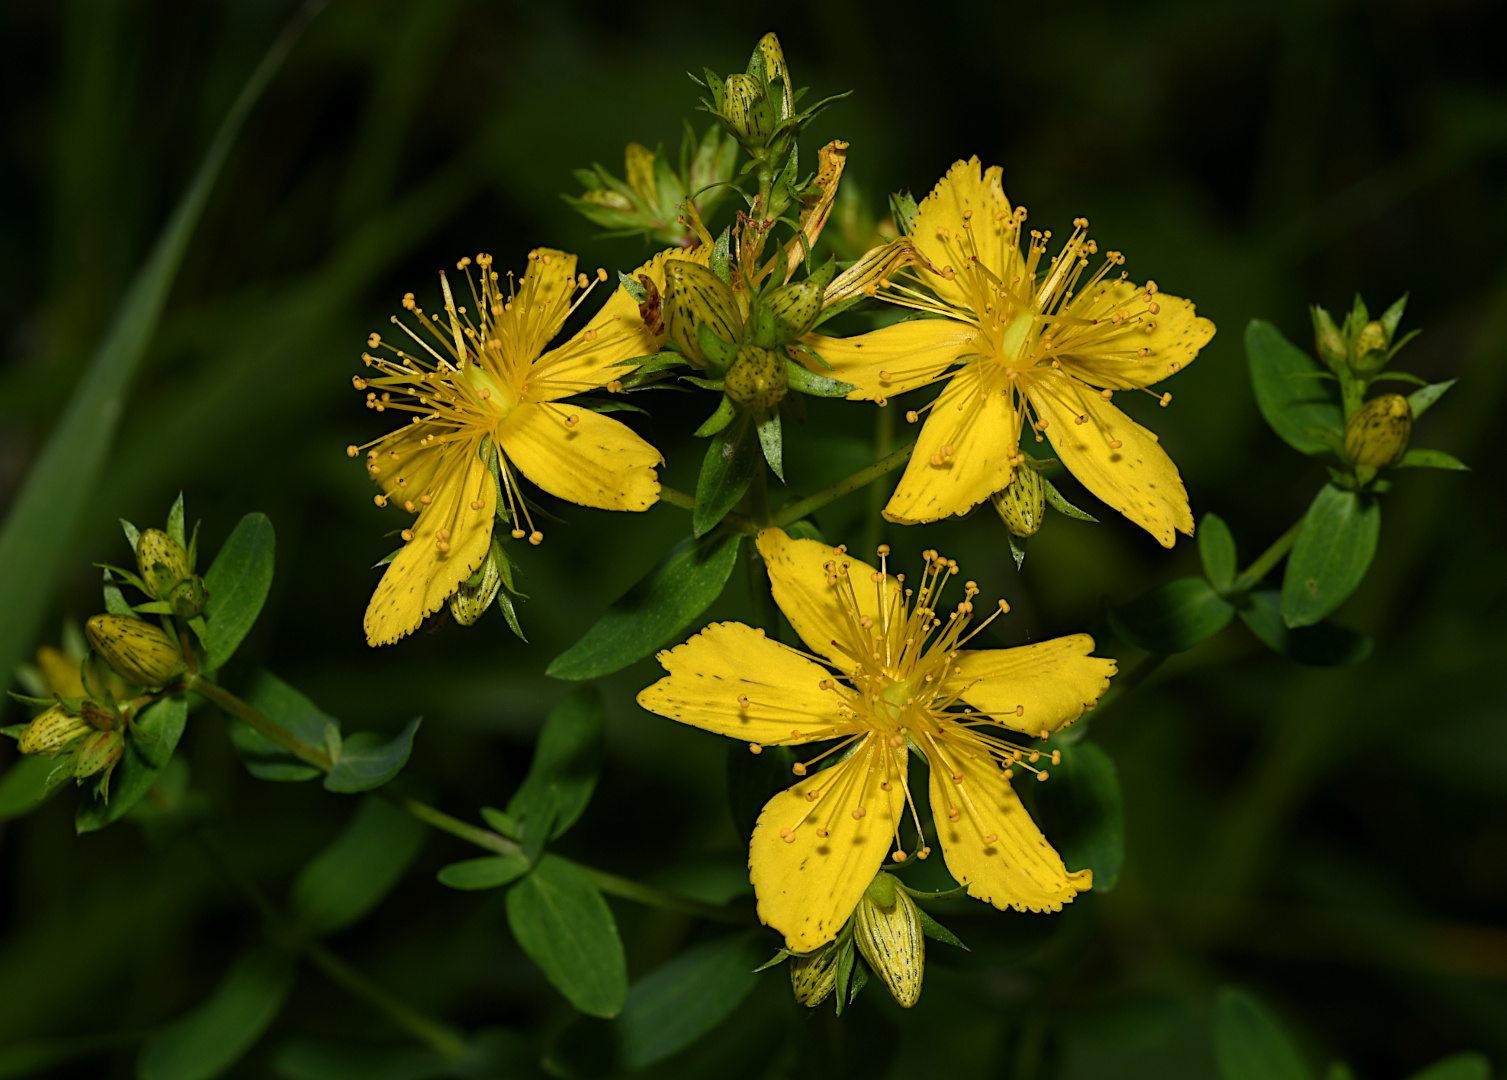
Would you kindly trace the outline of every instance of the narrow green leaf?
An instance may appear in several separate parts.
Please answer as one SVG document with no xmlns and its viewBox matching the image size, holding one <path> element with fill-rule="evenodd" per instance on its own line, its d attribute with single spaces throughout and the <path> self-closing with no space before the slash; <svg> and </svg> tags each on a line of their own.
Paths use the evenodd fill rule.
<svg viewBox="0 0 1507 1080">
<path fill-rule="evenodd" d="M 104 568 L 103 573 L 103 598 L 106 611 L 110 614 L 138 617 L 124 595 L 112 572 L 109 568 Z"/>
<path fill-rule="evenodd" d="M 1227 524 L 1213 513 L 1207 513 L 1197 527 L 1198 546 L 1205 576 L 1216 592 L 1223 594 L 1233 583 L 1237 570 L 1237 554 L 1235 541 Z"/>
<path fill-rule="evenodd" d="M 730 264 L 731 252 L 730 225 L 723 230 L 714 243 L 709 263 L 710 268 L 724 284 L 731 285 Z"/>
<path fill-rule="evenodd" d="M 9 671 L 36 637 L 63 560 L 72 551 L 74 534 L 92 498 L 126 404 L 130 382 L 153 336 L 185 252 L 218 175 L 246 117 L 287 56 L 312 11 L 305 8 L 268 50 L 222 121 L 193 178 L 117 308 L 109 328 L 72 395 L 62 417 L 41 450 L 0 529 L 0 610 L 0 671 Z"/>
<path fill-rule="evenodd" d="M 774 412 L 764 421 L 758 424 L 758 436 L 764 459 L 781 482 L 785 482 L 782 461 L 782 441 L 781 422 L 778 412 Z"/>
<path fill-rule="evenodd" d="M 282 1044 L 273 1056 L 271 1063 L 273 1073 L 284 1080 L 432 1080 L 455 1075 L 455 1063 L 427 1048 L 415 1046 L 350 1044 L 324 1040 L 295 1039 Z"/>
<path fill-rule="evenodd" d="M 620 284 L 634 302 L 641 305 L 646 302 L 648 294 L 644 286 L 632 276 L 619 270 Z"/>
<path fill-rule="evenodd" d="M 119 520 L 128 543 L 133 553 L 139 545 L 140 531 L 130 522 L 123 518 Z"/>
<path fill-rule="evenodd" d="M 1452 379 L 1448 381 L 1426 385 L 1408 396 L 1408 401 L 1415 421 L 1447 392 L 1458 380 Z"/>
<path fill-rule="evenodd" d="M 600 769 L 605 737 L 605 710 L 600 693 L 591 685 L 578 687 L 552 709 L 537 740 L 534 757 L 525 780 L 509 802 L 507 811 L 524 837 L 534 840 L 538 824 L 549 820 L 548 838 L 552 839 L 564 833 L 580 817 L 591 799 Z"/>
<path fill-rule="evenodd" d="M 1251 994 L 1225 986 L 1218 993 L 1215 1006 L 1214 1039 L 1217 1060 L 1223 1080 L 1311 1080 L 1312 1073 L 1300 1056 L 1291 1039 L 1265 1007 Z"/>
<path fill-rule="evenodd" d="M 1415 467 L 1462 471 L 1469 471 L 1470 467 L 1461 462 L 1456 458 L 1444 451 L 1416 448 L 1407 450 L 1395 467 Z"/>
<path fill-rule="evenodd" d="M 696 494 L 696 505 L 693 514 L 693 536 L 700 538 L 716 526 L 746 492 L 759 466 L 752 418 L 746 413 L 712 438 L 699 473 Z"/>
<path fill-rule="evenodd" d="M 1010 550 L 1014 559 L 1017 570 L 1021 570 L 1026 553 L 1026 540 L 1016 535 L 1007 529 L 1006 533 Z"/>
<path fill-rule="evenodd" d="M 617 1020 L 623 1065 L 632 1072 L 665 1059 L 687 1047 L 718 1026 L 738 1007 L 757 981 L 752 971 L 760 957 L 748 935 L 737 935 L 701 943 L 685 951 L 631 986 L 621 1015 Z"/>
<path fill-rule="evenodd" d="M 339 760 L 333 770 L 326 776 L 323 786 L 331 792 L 350 794 L 370 790 L 390 782 L 407 762 L 411 752 L 413 738 L 423 718 L 415 718 L 392 740 L 384 742 L 380 736 L 367 732 L 358 732 L 344 738 Z"/>
<path fill-rule="evenodd" d="M 613 915 L 596 887 L 576 865 L 555 855 L 545 855 L 536 869 L 507 892 L 506 905 L 510 929 L 524 952 L 543 972 L 549 980 L 581 1013 L 604 1018 L 614 1017 L 623 1009 L 628 993 L 626 961 Z"/>
<path fill-rule="evenodd" d="M 108 803 L 94 794 L 80 801 L 75 816 L 75 828 L 81 834 L 97 830 L 119 819 L 150 791 L 160 770 L 167 765 L 185 728 L 187 716 L 187 703 L 181 696 L 158 699 L 142 712 L 127 737 L 124 750 L 110 781 Z"/>
<path fill-rule="evenodd" d="M 1223 629 L 1234 616 L 1234 608 L 1215 593 L 1208 582 L 1201 578 L 1188 577 L 1173 581 L 1150 591 L 1126 603 L 1108 609 L 1108 620 L 1111 627 L 1122 640 L 1152 652 L 1175 653 L 1189 649 Z"/>
<path fill-rule="evenodd" d="M 517 839 L 519 835 L 519 827 L 517 821 L 507 814 L 490 806 L 482 806 L 480 810 L 480 814 L 491 829 L 508 838 Z"/>
<path fill-rule="evenodd" d="M 1274 651 L 1304 665 L 1321 667 L 1359 664 L 1371 656 L 1374 644 L 1369 636 L 1326 621 L 1299 628 L 1289 628 L 1282 619 L 1280 593 L 1275 590 L 1266 590 L 1248 595 L 1237 612 L 1240 618 L 1256 637 Z"/>
<path fill-rule="evenodd" d="M 1048 504 L 1060 513 L 1072 519 L 1096 523 L 1098 519 L 1092 515 L 1078 508 L 1066 500 L 1052 482 L 1043 475 L 1042 480 L 1044 493 Z"/>
<path fill-rule="evenodd" d="M 802 365 L 788 358 L 786 365 L 788 386 L 795 391 L 812 396 L 832 398 L 844 397 L 857 388 L 852 384 L 814 373 Z"/>
<path fill-rule="evenodd" d="M 1475 1052 L 1463 1052 L 1451 1056 L 1429 1066 L 1414 1074 L 1409 1080 L 1491 1080 L 1492 1072 L 1491 1062 L 1483 1055 Z"/>
<path fill-rule="evenodd" d="M 52 774 L 59 765 L 58 758 L 20 755 L 0 778 L 0 822 L 23 816 L 40 807 L 61 785 L 60 780 L 52 779 Z"/>
<path fill-rule="evenodd" d="M 323 745 L 327 724 L 339 724 L 301 693 L 271 673 L 264 671 L 259 674 L 246 699 L 249 704 L 283 729 L 314 746 Z M 271 781 L 301 781 L 320 776 L 320 770 L 305 763 L 243 722 L 232 718 L 229 722 L 232 741 L 248 771 L 259 779 Z"/>
<path fill-rule="evenodd" d="M 165 530 L 168 536 L 175 541 L 186 551 L 188 546 L 186 527 L 186 513 L 183 493 L 180 491 L 169 511 Z"/>
<path fill-rule="evenodd" d="M 923 934 L 927 937 L 962 949 L 966 951 L 970 951 L 964 942 L 918 905 L 916 909 Z M 1095 886 L 1097 889 L 1098 883 L 1096 878 Z"/>
<path fill-rule="evenodd" d="M 144 1047 L 137 1066 L 137 1080 L 206 1080 L 224 1073 L 248 1051 L 279 1013 L 291 989 L 295 970 L 291 955 L 266 947 L 244 954 L 233 966 L 209 999 L 153 1036 Z"/>
<path fill-rule="evenodd" d="M 1253 319 L 1246 329 L 1245 345 L 1254 392 L 1262 415 L 1277 434 L 1293 448 L 1307 455 L 1321 454 L 1328 450 L 1324 442 L 1306 429 L 1324 428 L 1336 431 L 1343 429 L 1341 412 L 1323 380 L 1313 377 L 1321 372 L 1319 367 L 1308 355 L 1291 344 L 1270 322 Z"/>
<path fill-rule="evenodd" d="M 379 797 L 370 796 L 364 799 L 341 835 L 305 865 L 293 883 L 289 904 L 294 915 L 314 934 L 327 934 L 357 923 L 387 895 L 419 853 L 427 836 L 427 827 L 400 808 Z"/>
<path fill-rule="evenodd" d="M 207 625 L 208 637 L 204 666 L 206 670 L 217 670 L 229 659 L 253 625 L 264 603 L 272 582 L 275 544 L 272 526 L 264 514 L 252 513 L 244 516 L 228 538 L 204 576 L 208 596 L 203 613 Z"/>
<path fill-rule="evenodd" d="M 658 566 L 615 602 L 581 639 L 550 663 L 546 675 L 572 681 L 602 677 L 654 653 L 657 649 L 681 635 L 721 594 L 735 564 L 743 535 L 733 533 L 701 539 L 687 538 L 677 545 Z"/>
<path fill-rule="evenodd" d="M 1335 610 L 1359 586 L 1375 554 L 1379 538 L 1381 517 L 1378 500 L 1326 484 L 1311 503 L 1287 561 L 1281 593 L 1282 614 L 1287 627 L 1300 627 L 1315 624 Z"/>
<path fill-rule="evenodd" d="M 726 428 L 736 415 L 736 410 L 731 401 L 725 395 L 719 398 L 717 409 L 693 434 L 695 437 L 702 438 L 714 435 Z"/>
<path fill-rule="evenodd" d="M 527 860 L 521 856 L 488 856 L 461 861 L 444 866 L 437 874 L 437 880 L 448 887 L 459 890 L 484 890 L 496 888 L 510 883 L 528 871 L 529 865 Z"/>
</svg>

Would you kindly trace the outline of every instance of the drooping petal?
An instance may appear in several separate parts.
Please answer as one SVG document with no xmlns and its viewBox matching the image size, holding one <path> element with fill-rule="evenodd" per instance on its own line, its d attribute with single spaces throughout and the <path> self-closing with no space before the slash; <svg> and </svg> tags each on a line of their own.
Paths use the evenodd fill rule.
<svg viewBox="0 0 1507 1080">
<path fill-rule="evenodd" d="M 837 710 L 844 700 L 834 691 L 820 688 L 830 677 L 825 669 L 741 622 L 712 624 L 683 644 L 659 653 L 657 659 L 669 674 L 640 692 L 636 700 L 641 707 L 671 719 L 743 741 L 765 745 L 791 745 L 836 737 L 845 723 Z"/>
<path fill-rule="evenodd" d="M 485 462 L 479 456 L 477 442 L 452 443 L 434 483 L 421 493 L 430 498 L 411 527 L 413 536 L 388 566 L 366 610 L 364 626 L 369 646 L 391 644 L 417 629 L 428 616 L 438 611 L 480 564 L 489 551 L 497 490 Z"/>
<path fill-rule="evenodd" d="M 807 953 L 831 941 L 841 929 L 894 845 L 905 796 L 900 771 L 905 767 L 904 749 L 890 751 L 879 736 L 870 734 L 847 760 L 813 775 L 769 800 L 761 813 L 751 839 L 749 865 L 760 920 L 783 934 L 788 950 Z"/>
<path fill-rule="evenodd" d="M 961 271 L 972 257 L 1006 283 L 1019 273 L 1018 232 L 1008 229 L 1013 209 L 1002 188 L 1002 168 L 994 165 L 984 171 L 977 156 L 954 164 L 919 206 L 911 233 L 916 244 L 936 267 Z M 921 278 L 947 305 L 972 310 L 974 301 L 957 280 L 922 271 Z"/>
<path fill-rule="evenodd" d="M 1090 492 L 1152 534 L 1164 547 L 1172 548 L 1177 530 L 1192 536 L 1194 524 L 1185 489 L 1175 464 L 1160 446 L 1156 436 L 1094 392 L 1061 373 L 1053 372 L 1033 377 L 1029 385 L 1030 402 L 1048 423 L 1046 432 L 1059 459 Z"/>
<path fill-rule="evenodd" d="M 922 319 L 894 324 L 871 332 L 846 338 L 834 338 L 812 333 L 801 340 L 831 366 L 830 370 L 799 351 L 792 353 L 809 371 L 855 385 L 856 389 L 847 395 L 847 400 L 870 400 L 886 398 L 926 385 L 941 377 L 959 356 L 973 352 L 978 332 L 971 324 L 948 319 Z"/>
<path fill-rule="evenodd" d="M 1073 314 L 1100 320 L 1098 325 L 1082 330 L 1083 347 L 1074 348 L 1072 336 L 1065 334 L 1056 356 L 1065 371 L 1093 385 L 1114 390 L 1145 388 L 1187 367 L 1215 334 L 1215 326 L 1209 319 L 1197 316 L 1192 301 L 1162 293 L 1151 294 L 1131 282 L 1113 281 L 1099 286 L 1083 312 L 1074 307 Z M 1110 319 L 1117 310 L 1131 315 L 1118 330 L 1104 331 Z M 1154 314 L 1148 309 L 1152 303 L 1159 309 Z"/>
<path fill-rule="evenodd" d="M 991 757 L 959 739 L 930 736 L 925 749 L 930 765 L 930 800 L 946 864 L 954 879 L 967 887 L 969 894 L 998 908 L 1040 912 L 1056 911 L 1092 886 L 1091 870 L 1070 872 L 1042 834 Z"/>
<path fill-rule="evenodd" d="M 950 667 L 944 693 L 960 695 L 964 701 L 1001 725 L 1027 734 L 1054 733 L 1074 721 L 1108 689 L 1110 677 L 1116 673 L 1115 660 L 1089 656 L 1096 644 L 1089 634 L 1075 634 L 1015 648 L 961 651 Z"/>
<path fill-rule="evenodd" d="M 903 589 L 892 575 L 874 581 L 879 572 L 872 565 L 813 539 L 792 539 L 781 528 L 762 529 L 756 541 L 770 578 L 772 592 L 777 605 L 809 648 L 846 672 L 856 669 L 861 651 L 870 654 L 882 644 L 884 626 L 892 627 L 892 636 L 900 634 Z M 854 621 L 854 610 L 858 619 L 868 618 L 873 625 L 867 628 Z M 843 599 L 851 585 L 851 607 Z"/>
<path fill-rule="evenodd" d="M 502 425 L 498 443 L 502 450 L 526 477 L 545 491 L 577 504 L 613 510 L 645 511 L 658 500 L 659 485 L 654 468 L 664 460 L 658 451 L 621 422 L 580 407 L 556 403 L 524 404 L 513 411 Z"/>
<path fill-rule="evenodd" d="M 587 326 L 560 346 L 543 354 L 531 369 L 528 380 L 527 400 L 536 402 L 551 401 L 596 389 L 632 374 L 637 366 L 621 362 L 657 353 L 666 341 L 662 328 L 656 333 L 643 323 L 638 302 L 620 285 Z M 660 252 L 630 275 L 635 279 L 647 274 L 662 297 L 665 290 L 665 262 L 682 258 L 706 265 L 711 254 L 705 245 L 695 250 L 675 248 Z"/>
<path fill-rule="evenodd" d="M 1009 386 L 987 386 L 983 365 L 971 364 L 953 377 L 930 411 L 906 469 L 882 516 L 901 525 L 934 521 L 966 511 L 1008 485 L 1014 473 L 1010 460 L 1017 453 L 1019 425 Z"/>
</svg>

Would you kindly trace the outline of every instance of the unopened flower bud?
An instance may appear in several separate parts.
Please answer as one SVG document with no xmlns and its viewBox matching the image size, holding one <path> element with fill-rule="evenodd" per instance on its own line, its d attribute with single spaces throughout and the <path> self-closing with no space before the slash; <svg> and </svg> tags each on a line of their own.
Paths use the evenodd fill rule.
<svg viewBox="0 0 1507 1080">
<path fill-rule="evenodd" d="M 174 614 L 185 619 L 193 618 L 201 613 L 208 596 L 207 591 L 200 577 L 193 575 L 179 583 L 169 592 L 167 600 Z"/>
<path fill-rule="evenodd" d="M 777 119 L 774 107 L 766 95 L 760 82 L 748 74 L 735 73 L 727 76 L 724 85 L 722 115 L 731 129 L 748 148 L 760 148 L 774 129 Z"/>
<path fill-rule="evenodd" d="M 764 310 L 769 313 L 778 343 L 784 344 L 796 341 L 810 331 L 822 309 L 823 285 L 819 282 L 808 279 L 800 282 L 787 284 L 776 289 L 764 302 Z"/>
<path fill-rule="evenodd" d="M 87 720 L 58 704 L 50 707 L 30 722 L 18 739 L 18 749 L 22 754 L 45 755 L 56 755 L 67 750 L 79 739 L 94 730 Z"/>
<path fill-rule="evenodd" d="M 734 363 L 729 369 L 724 380 L 724 389 L 728 399 L 757 413 L 766 413 L 775 407 L 786 395 L 788 378 L 784 360 L 769 349 L 749 345 L 741 348 Z"/>
<path fill-rule="evenodd" d="M 94 731 L 80 743 L 74 765 L 74 776 L 80 780 L 100 773 L 113 767 L 121 758 L 124 748 L 124 737 L 120 730 Z"/>
<path fill-rule="evenodd" d="M 1352 343 L 1353 356 L 1352 365 L 1358 373 L 1367 374 L 1380 370 L 1385 364 L 1391 342 L 1385 327 L 1380 321 L 1373 320 L 1365 324 L 1357 334 Z"/>
<path fill-rule="evenodd" d="M 762 55 L 767 81 L 772 84 L 777 80 L 782 81 L 783 91 L 778 119 L 783 120 L 788 119 L 794 112 L 794 90 L 791 84 L 790 73 L 777 35 L 773 32 L 768 32 L 760 40 L 757 48 Z"/>
<path fill-rule="evenodd" d="M 165 532 L 157 529 L 146 529 L 140 535 L 136 549 L 137 564 L 141 577 L 153 599 L 165 599 L 174 585 L 190 576 L 190 570 L 187 554 L 182 546 Z"/>
<path fill-rule="evenodd" d="M 1406 452 L 1411 432 L 1412 418 L 1411 408 L 1406 398 L 1397 394 L 1386 394 L 1367 402 L 1347 422 L 1344 435 L 1345 455 L 1353 465 L 1381 468 L 1395 464 Z"/>
<path fill-rule="evenodd" d="M 708 361 L 701 346 L 697 326 L 704 323 L 713 334 L 725 342 L 736 344 L 742 336 L 742 319 L 732 289 L 709 269 L 689 260 L 677 259 L 665 262 L 666 284 L 662 309 L 667 335 L 697 365 L 705 366 Z"/>
<path fill-rule="evenodd" d="M 1024 539 L 1035 535 L 1042 523 L 1045 509 L 1044 483 L 1036 469 L 1023 464 L 1015 468 L 1015 476 L 1005 488 L 991 496 L 991 501 L 1008 530 L 1014 535 Z"/>
<path fill-rule="evenodd" d="M 909 1008 L 919 1000 L 924 972 L 925 941 L 919 913 L 914 901 L 893 876 L 881 871 L 870 885 L 854 913 L 854 936 L 864 959 L 902 1007 Z"/>
<path fill-rule="evenodd" d="M 1334 322 L 1329 312 L 1321 307 L 1315 306 L 1310 309 L 1314 328 L 1316 349 L 1321 360 L 1332 370 L 1337 371 L 1348 362 L 1347 348 L 1344 336 Z"/>
<path fill-rule="evenodd" d="M 90 618 L 85 625 L 85 633 L 91 645 L 110 667 L 128 683 L 139 686 L 161 686 L 184 668 L 183 659 L 177 642 L 160 628 L 142 620 L 120 615 L 102 614 Z"/>
<path fill-rule="evenodd" d="M 832 992 L 835 986 L 840 949 L 834 945 L 812 956 L 793 956 L 789 962 L 792 991 L 797 1002 L 808 1007 L 816 1007 Z"/>
<path fill-rule="evenodd" d="M 495 543 L 475 574 L 460 586 L 450 600 L 449 606 L 452 617 L 462 626 L 470 626 L 477 622 L 493 603 L 501 587 L 502 579 L 498 558 L 503 557 Z"/>
</svg>

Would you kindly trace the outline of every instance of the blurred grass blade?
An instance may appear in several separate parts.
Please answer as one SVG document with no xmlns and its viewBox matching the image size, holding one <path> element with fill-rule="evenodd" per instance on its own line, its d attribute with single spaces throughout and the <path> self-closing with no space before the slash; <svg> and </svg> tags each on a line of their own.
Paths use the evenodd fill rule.
<svg viewBox="0 0 1507 1080">
<path fill-rule="evenodd" d="M 191 237 L 226 158 L 249 113 L 286 58 L 307 23 L 323 4 L 313 0 L 304 6 L 263 57 L 222 122 L 193 179 L 121 301 L 110 326 L 72 396 L 61 419 L 43 447 L 0 530 L 0 563 L 7 571 L 0 579 L 0 607 L 8 616 L 0 622 L 0 671 L 9 671 L 37 633 L 63 559 L 73 550 L 73 535 L 92 496 L 125 407 L 130 382 L 152 338 Z"/>
<path fill-rule="evenodd" d="M 389 893 L 418 854 L 427 836 L 427 828 L 400 808 L 378 797 L 366 798 L 341 836 L 306 864 L 293 884 L 290 907 L 303 924 L 314 933 L 327 934 L 358 922 Z"/>
</svg>

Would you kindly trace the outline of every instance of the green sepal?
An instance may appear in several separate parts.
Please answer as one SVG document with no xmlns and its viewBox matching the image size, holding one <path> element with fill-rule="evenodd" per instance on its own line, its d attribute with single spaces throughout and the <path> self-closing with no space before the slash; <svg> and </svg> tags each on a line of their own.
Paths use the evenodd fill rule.
<svg viewBox="0 0 1507 1080">
<path fill-rule="evenodd" d="M 724 395 L 719 401 L 718 407 L 710 417 L 692 434 L 696 437 L 709 437 L 723 430 L 734 418 L 737 411 L 733 403 Z"/>
<path fill-rule="evenodd" d="M 647 291 L 641 283 L 626 273 L 619 271 L 620 285 L 636 303 L 641 305 L 647 301 L 648 297 Z"/>
<path fill-rule="evenodd" d="M 139 618 L 124 597 L 109 568 L 103 568 L 103 597 L 106 610 L 109 614 Z"/>
<path fill-rule="evenodd" d="M 1009 545 L 1017 570 L 1021 570 L 1026 553 L 1026 541 L 1007 529 L 1006 533 Z"/>
<path fill-rule="evenodd" d="M 498 592 L 495 605 L 502 613 L 512 631 L 521 640 L 527 642 L 519 621 L 510 588 L 506 588 Z"/>
<path fill-rule="evenodd" d="M 918 905 L 916 909 L 921 927 L 924 935 L 935 940 L 957 947 L 966 951 L 971 951 L 963 941 L 936 920 Z"/>
<path fill-rule="evenodd" d="M 720 393 L 724 391 L 724 382 L 720 379 L 707 379 L 690 375 L 681 375 L 681 379 L 703 389 Z"/>
<path fill-rule="evenodd" d="M 900 235 L 907 236 L 911 234 L 918 207 L 913 195 L 908 191 L 891 193 L 889 197 L 889 208 L 896 227 Z"/>
<path fill-rule="evenodd" d="M 730 224 L 722 232 L 714 242 L 708 266 L 725 285 L 732 286 L 730 267 L 731 255 Z"/>
<path fill-rule="evenodd" d="M 785 482 L 782 463 L 782 434 L 780 417 L 777 411 L 771 413 L 768 418 L 758 424 L 758 436 L 764 459 L 781 482 Z"/>
<path fill-rule="evenodd" d="M 1414 422 L 1446 393 L 1458 380 L 1453 379 L 1438 383 L 1428 384 L 1409 395 L 1408 400 Z"/>
<path fill-rule="evenodd" d="M 1440 469 L 1458 471 L 1470 471 L 1470 467 L 1444 451 L 1416 448 L 1407 451 L 1394 467 L 1414 467 Z"/>
<path fill-rule="evenodd" d="M 1043 476 L 1042 480 L 1044 492 L 1048 505 L 1062 514 L 1070 518 L 1098 524 L 1098 519 L 1092 515 L 1078 508 L 1066 500 L 1055 486 L 1047 477 Z"/>
<path fill-rule="evenodd" d="M 854 385 L 814 373 L 802 365 L 787 357 L 786 361 L 787 383 L 790 389 L 813 396 L 831 398 L 843 397 L 857 389 Z M 794 346 L 811 355 L 816 355 L 800 346 Z"/>
<path fill-rule="evenodd" d="M 489 827 L 496 832 L 510 839 L 517 840 L 521 836 L 521 831 L 517 821 L 513 816 L 490 806 L 480 807 L 480 814 Z"/>
<path fill-rule="evenodd" d="M 171 539 L 186 551 L 187 545 L 184 494 L 180 491 L 169 512 L 165 530 Z"/>
<path fill-rule="evenodd" d="M 736 359 L 738 348 L 736 344 L 725 342 L 716 335 L 705 322 L 698 322 L 696 329 L 698 341 L 707 360 L 718 367 L 727 367 Z"/>
<path fill-rule="evenodd" d="M 134 606 L 133 610 L 139 614 L 171 615 L 173 612 L 170 604 L 165 601 L 151 601 Z"/>
<path fill-rule="evenodd" d="M 140 530 L 129 521 L 121 517 L 119 520 L 126 538 L 133 553 L 139 545 L 140 535 Z"/>
</svg>

